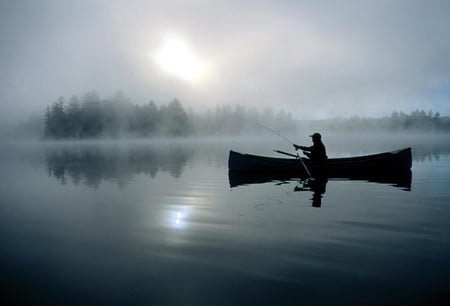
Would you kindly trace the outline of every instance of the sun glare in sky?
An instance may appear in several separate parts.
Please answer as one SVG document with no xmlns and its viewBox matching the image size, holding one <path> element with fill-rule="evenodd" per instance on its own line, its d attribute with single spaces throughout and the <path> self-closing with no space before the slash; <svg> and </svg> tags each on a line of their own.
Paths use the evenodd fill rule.
<svg viewBox="0 0 450 306">
<path fill-rule="evenodd" d="M 177 36 L 168 36 L 157 51 L 155 57 L 155 61 L 162 70 L 170 75 L 185 81 L 193 82 L 197 82 L 201 80 L 205 72 L 205 65 L 195 54 L 189 43 L 181 37 Z"/>
</svg>

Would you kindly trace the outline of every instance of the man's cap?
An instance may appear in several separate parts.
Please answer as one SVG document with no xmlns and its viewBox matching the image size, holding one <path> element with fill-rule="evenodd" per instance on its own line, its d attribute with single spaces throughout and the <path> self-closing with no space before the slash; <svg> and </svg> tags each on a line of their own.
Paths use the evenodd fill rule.
<svg viewBox="0 0 450 306">
<path fill-rule="evenodd" d="M 318 138 L 316 139 L 321 139 L 321 134 L 316 132 L 316 133 L 313 134 L 308 137 L 312 137 L 313 139 Z"/>
</svg>

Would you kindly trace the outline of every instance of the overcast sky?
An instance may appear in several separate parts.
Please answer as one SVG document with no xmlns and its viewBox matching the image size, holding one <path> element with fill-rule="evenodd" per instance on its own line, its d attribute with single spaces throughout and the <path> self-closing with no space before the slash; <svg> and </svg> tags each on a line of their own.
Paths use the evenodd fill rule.
<svg viewBox="0 0 450 306">
<path fill-rule="evenodd" d="M 317 118 L 354 115 L 375 116 L 389 114 L 395 110 L 409 112 L 417 108 L 438 111 L 443 115 L 450 115 L 450 1 L 416 0 L 364 1 L 231 1 L 221 0 L 139 1 L 95 0 L 89 1 L 39 0 L 0 0 L 0 115 L 3 121 L 41 110 L 60 96 L 81 95 L 95 89 L 101 97 L 108 97 L 121 90 L 136 103 L 145 103 L 152 99 L 158 104 L 165 104 L 176 96 L 186 107 L 199 109 L 224 104 L 282 108 L 302 118 Z M 187 55 L 164 49 L 173 36 L 182 42 L 178 49 L 188 49 L 189 64 L 175 57 Z M 191 63 L 202 66 L 202 74 L 197 77 L 187 71 L 176 71 Z M 160 53 L 175 65 L 172 71 L 158 62 L 157 57 Z"/>
</svg>

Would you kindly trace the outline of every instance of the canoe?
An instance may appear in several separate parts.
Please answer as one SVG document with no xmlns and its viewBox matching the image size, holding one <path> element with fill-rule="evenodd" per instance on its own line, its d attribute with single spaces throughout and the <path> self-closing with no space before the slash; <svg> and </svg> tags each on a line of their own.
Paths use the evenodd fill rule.
<svg viewBox="0 0 450 306">
<path fill-rule="evenodd" d="M 251 173 L 275 174 L 275 173 L 289 176 L 294 175 L 298 177 L 307 176 L 308 170 L 312 176 L 339 177 L 362 176 L 382 174 L 392 174 L 396 172 L 402 172 L 410 170 L 412 163 L 411 147 L 400 150 L 370 155 L 340 158 L 329 158 L 325 163 L 314 163 L 306 158 L 302 158 L 303 163 L 297 158 L 286 158 L 270 157 L 247 154 L 243 154 L 230 150 L 228 163 L 229 171 L 235 171 Z"/>
</svg>

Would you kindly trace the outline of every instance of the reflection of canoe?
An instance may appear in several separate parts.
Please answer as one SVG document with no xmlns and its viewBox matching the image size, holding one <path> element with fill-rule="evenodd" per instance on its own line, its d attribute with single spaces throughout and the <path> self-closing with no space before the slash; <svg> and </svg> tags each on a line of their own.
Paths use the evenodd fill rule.
<svg viewBox="0 0 450 306">
<path fill-rule="evenodd" d="M 369 180 L 396 184 L 399 179 L 403 182 L 402 187 L 410 188 L 404 184 L 406 177 L 406 182 L 410 187 L 411 174 L 410 170 L 412 163 L 411 148 L 407 148 L 401 150 L 377 154 L 363 156 L 340 158 L 331 158 L 325 163 L 316 164 L 305 158 L 301 158 L 313 177 L 344 178 Z M 253 179 L 267 181 L 267 178 L 275 177 L 275 179 L 282 178 L 298 178 L 307 176 L 304 166 L 297 158 L 280 158 L 243 154 L 232 151 L 230 151 L 229 158 L 230 182 L 231 184 L 231 178 L 242 177 L 247 178 L 252 177 Z"/>
<path fill-rule="evenodd" d="M 367 173 L 366 175 L 360 174 L 355 174 L 327 176 L 326 178 L 335 179 L 341 179 L 360 180 L 378 183 L 387 184 L 407 190 L 410 190 L 411 186 L 412 173 L 410 169 L 393 172 L 391 174 L 387 173 Z M 275 181 L 286 181 L 304 178 L 306 176 L 291 174 L 285 174 L 278 172 L 265 174 L 256 172 L 236 171 L 229 171 L 229 179 L 230 187 L 234 187 L 242 185 L 257 184 L 265 183 Z"/>
</svg>

